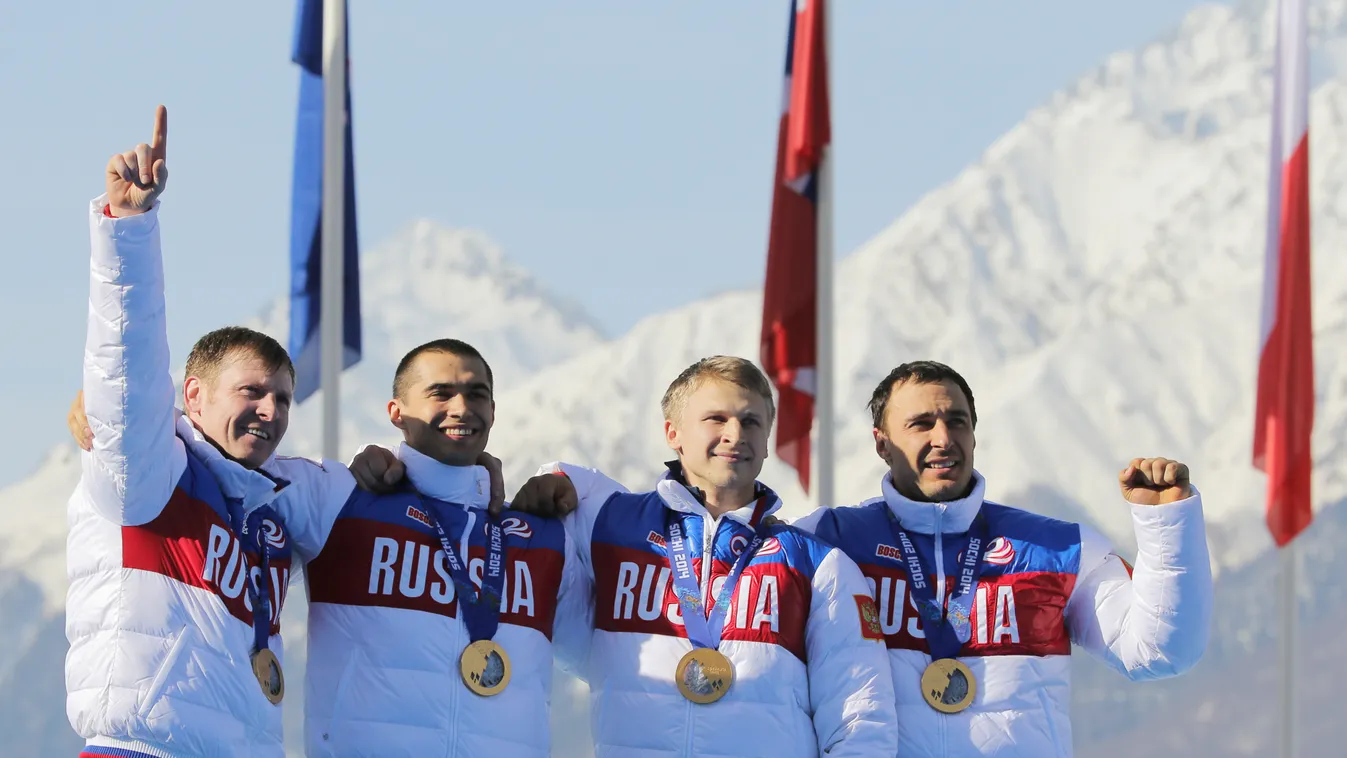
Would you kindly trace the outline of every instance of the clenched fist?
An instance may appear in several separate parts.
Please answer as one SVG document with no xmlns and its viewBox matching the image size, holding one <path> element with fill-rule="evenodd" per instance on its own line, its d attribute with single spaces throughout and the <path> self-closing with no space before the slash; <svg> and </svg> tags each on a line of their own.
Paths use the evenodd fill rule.
<svg viewBox="0 0 1347 758">
<path fill-rule="evenodd" d="M 1191 490 L 1189 469 L 1185 464 L 1165 458 L 1134 458 L 1119 475 L 1120 490 L 1125 499 L 1134 504 L 1151 506 L 1176 502 L 1191 497 Z"/>
<path fill-rule="evenodd" d="M 167 118 L 166 108 L 161 105 L 156 110 L 154 129 L 150 144 L 140 144 L 133 149 L 113 156 L 108 163 L 105 176 L 105 186 L 111 215 L 118 217 L 137 215 L 150 209 L 157 198 L 163 192 L 167 179 L 166 156 Z"/>
</svg>

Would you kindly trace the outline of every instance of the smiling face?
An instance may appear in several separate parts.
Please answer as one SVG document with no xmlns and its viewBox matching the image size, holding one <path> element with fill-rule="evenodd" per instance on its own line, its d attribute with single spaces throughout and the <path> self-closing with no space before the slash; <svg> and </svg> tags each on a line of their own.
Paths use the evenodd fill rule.
<svg viewBox="0 0 1347 758">
<path fill-rule="evenodd" d="M 494 399 L 489 371 L 484 361 L 477 357 L 430 350 L 416 355 L 397 383 L 397 396 L 388 403 L 389 420 L 401 430 L 408 445 L 419 452 L 447 465 L 458 466 L 474 465 L 479 455 L 485 451 L 494 418 Z"/>
<path fill-rule="evenodd" d="M 687 483 L 702 490 L 710 504 L 739 508 L 753 499 L 756 480 L 766 458 L 771 412 L 767 399 L 756 392 L 724 380 L 709 378 L 702 380 L 687 396 L 672 418 L 665 420 L 666 443 L 678 454 Z"/>
<path fill-rule="evenodd" d="M 970 489 L 974 471 L 973 454 L 975 442 L 973 417 L 969 402 L 957 383 L 948 379 L 932 382 L 921 382 L 909 379 L 894 384 L 885 407 L 882 426 L 873 429 L 877 453 L 888 464 L 895 490 L 914 501 L 944 502 L 965 497 Z"/>
<path fill-rule="evenodd" d="M 294 383 L 288 367 L 269 368 L 267 362 L 249 350 L 240 348 L 228 352 L 211 372 L 188 376 L 184 383 L 184 404 L 190 419 L 210 442 L 225 455 L 248 468 L 257 468 L 273 455 L 287 429 L 290 408 L 294 391 Z"/>
</svg>

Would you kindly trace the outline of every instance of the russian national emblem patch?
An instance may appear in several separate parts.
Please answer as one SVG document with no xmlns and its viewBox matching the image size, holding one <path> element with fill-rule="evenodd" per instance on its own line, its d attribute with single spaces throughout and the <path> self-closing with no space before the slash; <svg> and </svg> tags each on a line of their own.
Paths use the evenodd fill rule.
<svg viewBox="0 0 1347 758">
<path fill-rule="evenodd" d="M 882 641 L 884 637 L 877 609 L 873 598 L 867 595 L 854 595 L 858 610 L 862 638 Z"/>
</svg>

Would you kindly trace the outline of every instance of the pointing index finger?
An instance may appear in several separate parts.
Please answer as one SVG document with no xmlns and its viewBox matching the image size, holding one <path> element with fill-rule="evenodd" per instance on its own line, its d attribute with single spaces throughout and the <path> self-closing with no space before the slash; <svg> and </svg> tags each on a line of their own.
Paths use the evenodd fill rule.
<svg viewBox="0 0 1347 758">
<path fill-rule="evenodd" d="M 155 161 L 166 158 L 167 124 L 167 111 L 165 106 L 159 105 L 156 110 L 154 128 L 151 144 L 151 160 Z"/>
</svg>

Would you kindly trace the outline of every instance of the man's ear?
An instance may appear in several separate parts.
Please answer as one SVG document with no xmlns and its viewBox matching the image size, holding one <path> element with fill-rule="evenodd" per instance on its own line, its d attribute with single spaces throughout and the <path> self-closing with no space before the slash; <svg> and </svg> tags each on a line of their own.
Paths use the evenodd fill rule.
<svg viewBox="0 0 1347 758">
<path fill-rule="evenodd" d="M 667 446 L 676 452 L 680 451 L 681 445 L 677 428 L 672 421 L 666 419 L 664 422 L 664 429 Z"/>
<path fill-rule="evenodd" d="M 191 415 L 199 415 L 204 401 L 204 395 L 205 389 L 198 377 L 190 376 L 184 380 L 183 391 L 184 409 Z"/>
<path fill-rule="evenodd" d="M 887 435 L 882 430 L 874 427 L 873 432 L 876 453 L 887 464 L 891 465 L 891 462 Z"/>
<path fill-rule="evenodd" d="M 405 430 L 405 423 L 402 418 L 400 406 L 399 402 L 395 399 L 388 401 L 387 409 L 389 418 L 392 425 L 401 430 Z"/>
</svg>

